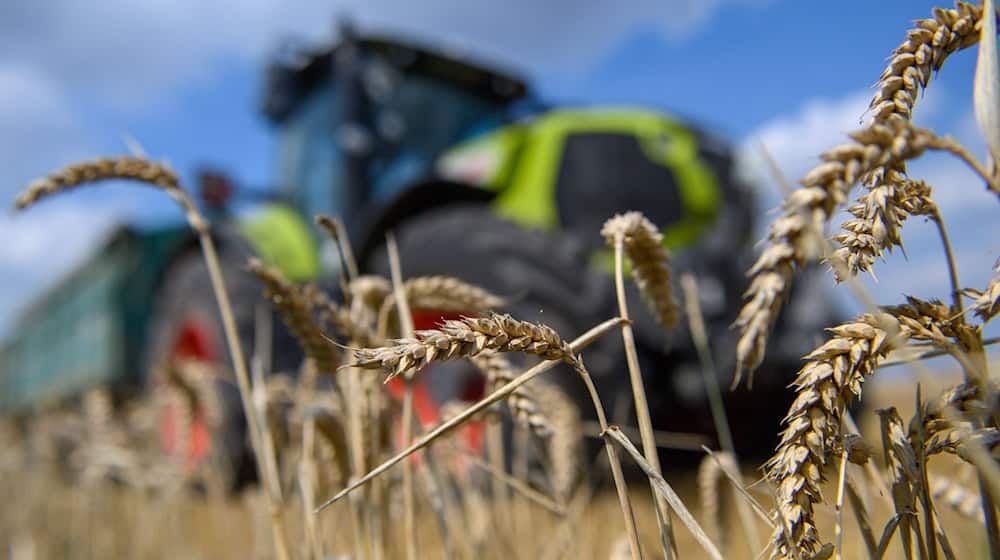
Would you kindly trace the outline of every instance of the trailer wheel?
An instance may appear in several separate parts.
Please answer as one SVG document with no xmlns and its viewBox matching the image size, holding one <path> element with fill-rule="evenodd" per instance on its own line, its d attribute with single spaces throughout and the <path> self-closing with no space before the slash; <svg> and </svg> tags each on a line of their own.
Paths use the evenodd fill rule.
<svg viewBox="0 0 1000 560">
<path fill-rule="evenodd" d="M 228 472 L 235 487 L 253 480 L 254 472 L 252 454 L 247 442 L 246 423 L 217 304 L 207 269 L 199 252 L 191 252 L 178 258 L 165 275 L 150 327 L 146 362 L 147 386 L 153 391 L 164 393 L 181 389 L 192 409 L 184 411 L 176 399 L 169 399 L 160 407 L 160 447 L 164 454 L 189 470 L 209 462 L 221 466 Z M 255 305 L 261 300 L 259 285 L 242 269 L 245 255 L 224 252 L 221 257 L 222 271 L 242 347 L 247 356 L 252 355 Z M 199 364 L 197 378 L 191 379 L 192 364 Z M 191 437 L 180 437 L 185 432 Z"/>
</svg>

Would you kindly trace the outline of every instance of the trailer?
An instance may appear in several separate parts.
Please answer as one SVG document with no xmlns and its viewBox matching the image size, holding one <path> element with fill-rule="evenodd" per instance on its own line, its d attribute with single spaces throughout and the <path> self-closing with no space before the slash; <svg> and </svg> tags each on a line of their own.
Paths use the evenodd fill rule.
<svg viewBox="0 0 1000 560">
<path fill-rule="evenodd" d="M 142 367 L 146 337 L 155 298 L 163 273 L 173 254 L 186 244 L 190 236 L 186 228 L 172 227 L 148 229 L 119 224 L 98 243 L 92 254 L 21 312 L 12 331 L 0 350 L 0 415 L 24 415 L 48 409 L 74 400 L 88 388 L 110 387 L 116 395 L 124 397 L 139 392 L 148 381 Z"/>
</svg>

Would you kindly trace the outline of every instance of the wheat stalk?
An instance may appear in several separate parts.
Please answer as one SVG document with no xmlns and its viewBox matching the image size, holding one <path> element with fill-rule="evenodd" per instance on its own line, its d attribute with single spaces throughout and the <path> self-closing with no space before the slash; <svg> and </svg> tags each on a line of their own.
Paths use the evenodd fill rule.
<svg viewBox="0 0 1000 560">
<path fill-rule="evenodd" d="M 350 283 L 359 276 L 358 266 L 351 247 L 345 226 L 340 220 L 324 215 L 318 215 L 315 219 L 316 223 L 327 231 L 331 238 L 336 242 L 340 259 L 344 274 L 340 277 L 347 279 Z"/>
<path fill-rule="evenodd" d="M 430 431 L 386 461 L 352 483 L 318 507 L 316 511 L 321 511 L 355 490 L 371 481 L 405 459 L 497 402 L 506 398 L 516 389 L 557 365 L 563 359 L 547 359 L 522 373 L 509 383 L 492 393 L 451 420 L 443 423 Z M 630 500 L 627 491 L 627 487 L 616 452 L 608 439 L 604 441 L 615 482 L 621 508 L 629 535 L 633 558 L 642 558 Z M 565 346 L 570 354 L 582 349 L 607 332 L 620 326 L 622 319 L 614 318 L 597 325 L 570 343 Z M 604 411 L 590 377 L 579 359 L 573 359 L 574 368 L 584 381 L 591 396 L 602 429 L 607 429 Z"/>
<path fill-rule="evenodd" d="M 912 536 L 917 536 L 920 558 L 928 558 L 927 545 L 920 530 L 920 524 L 916 514 L 916 503 L 919 481 L 921 475 L 916 452 L 913 448 L 904 428 L 902 420 L 894 407 L 876 410 L 880 418 L 884 461 L 891 475 L 891 493 L 896 513 L 898 517 L 899 532 L 907 559 L 912 557 Z"/>
<path fill-rule="evenodd" d="M 677 307 L 672 294 L 669 269 L 666 265 L 667 256 L 662 244 L 662 237 L 651 222 L 638 212 L 630 212 L 612 218 L 605 222 L 601 232 L 614 251 L 614 267 L 616 298 L 620 316 L 624 319 L 630 319 L 624 286 L 624 254 L 627 253 L 633 265 L 635 281 L 663 327 L 670 327 L 677 322 Z M 634 404 L 645 459 L 655 471 L 661 471 L 643 379 L 631 324 L 623 322 L 622 335 Z M 667 560 L 673 560 L 676 554 L 672 526 L 671 514 L 665 499 L 658 495 L 651 482 L 656 517 L 660 531 L 663 556 Z"/>
</svg>

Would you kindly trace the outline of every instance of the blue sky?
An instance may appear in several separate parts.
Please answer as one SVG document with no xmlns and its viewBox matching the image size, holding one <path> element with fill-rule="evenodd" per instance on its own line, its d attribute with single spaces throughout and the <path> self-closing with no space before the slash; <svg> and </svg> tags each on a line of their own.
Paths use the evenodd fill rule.
<svg viewBox="0 0 1000 560">
<path fill-rule="evenodd" d="M 124 152 L 123 135 L 134 136 L 151 156 L 168 160 L 187 177 L 202 162 L 226 169 L 242 184 L 267 187 L 273 178 L 273 138 L 257 111 L 263 63 L 278 44 L 294 36 L 312 43 L 330 38 L 337 14 L 351 14 L 363 29 L 396 30 L 512 67 L 526 74 L 549 102 L 644 104 L 672 111 L 707 125 L 746 150 L 748 169 L 757 170 L 755 140 L 763 140 L 792 179 L 802 176 L 820 153 L 857 128 L 884 61 L 914 19 L 928 16 L 935 2 L 918 0 L 817 2 L 804 0 L 572 0 L 488 2 L 361 0 L 281 2 L 277 0 L 35 2 L 16 0 L 0 3 L 0 200 L 7 204 L 28 181 L 70 160 Z M 0 215 L 0 333 L 16 309 L 82 257 L 108 227 L 116 221 L 177 219 L 167 199 L 155 192 L 109 186 L 84 191 L 44 204 L 21 216 Z M 997 204 L 959 163 L 938 156 L 911 171 L 932 181 L 959 247 L 964 283 L 983 285 L 1000 250 Z M 957 136 L 977 155 L 986 152 L 972 116 L 971 91 L 975 52 L 953 56 L 918 105 L 917 122 Z M 937 240 L 927 224 L 913 222 L 905 234 L 909 263 L 898 254 L 877 270 L 881 281 L 869 284 L 883 302 L 897 301 L 900 289 L 924 296 L 947 293 Z M 761 184 L 766 209 L 777 204 L 773 186 Z"/>
</svg>

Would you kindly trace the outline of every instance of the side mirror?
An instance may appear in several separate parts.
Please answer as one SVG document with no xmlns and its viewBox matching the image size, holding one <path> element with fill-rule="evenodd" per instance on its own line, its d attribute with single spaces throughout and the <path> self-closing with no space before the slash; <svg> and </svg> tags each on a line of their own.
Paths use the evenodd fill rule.
<svg viewBox="0 0 1000 560">
<path fill-rule="evenodd" d="M 220 212 L 224 211 L 235 193 L 235 188 L 233 183 L 229 176 L 222 172 L 214 170 L 201 170 L 198 174 L 198 193 L 200 198 L 206 209 L 215 212 Z"/>
</svg>

